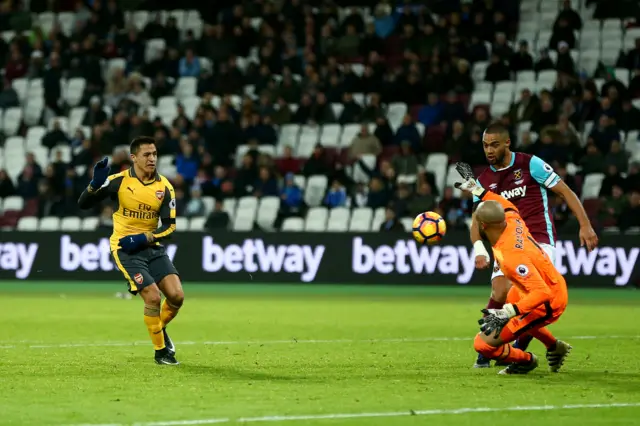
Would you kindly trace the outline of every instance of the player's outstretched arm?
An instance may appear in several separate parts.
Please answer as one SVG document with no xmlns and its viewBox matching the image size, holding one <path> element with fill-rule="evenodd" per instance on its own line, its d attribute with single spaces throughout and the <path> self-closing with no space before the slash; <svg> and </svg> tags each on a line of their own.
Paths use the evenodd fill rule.
<svg viewBox="0 0 640 426">
<path fill-rule="evenodd" d="M 533 178 L 542 186 L 552 191 L 563 198 L 579 222 L 580 226 L 580 240 L 582 246 L 587 246 L 588 250 L 591 250 L 597 246 L 598 242 L 598 238 L 591 224 L 588 216 L 582 204 L 577 196 L 555 172 L 551 166 L 538 157 L 532 156 L 530 163 L 530 171 Z"/>
<path fill-rule="evenodd" d="M 563 198 L 577 219 L 580 225 L 579 238 L 580 238 L 581 246 L 586 246 L 589 251 L 593 250 L 598 244 L 598 238 L 592 226 L 588 216 L 582 204 L 576 194 L 567 186 L 565 182 L 560 179 L 556 185 L 551 188 L 552 191 Z"/>
</svg>

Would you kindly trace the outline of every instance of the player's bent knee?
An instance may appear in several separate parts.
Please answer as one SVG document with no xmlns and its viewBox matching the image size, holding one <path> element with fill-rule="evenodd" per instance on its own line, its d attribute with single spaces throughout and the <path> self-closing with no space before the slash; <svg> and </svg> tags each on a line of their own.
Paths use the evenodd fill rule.
<svg viewBox="0 0 640 426">
<path fill-rule="evenodd" d="M 180 289 L 166 296 L 169 302 L 173 306 L 177 308 L 181 307 L 183 305 L 184 301 L 184 293 L 182 289 Z"/>
<path fill-rule="evenodd" d="M 161 294 L 158 288 L 154 283 L 144 288 L 140 293 L 141 296 L 144 301 L 145 306 L 160 306 L 161 302 Z"/>
<path fill-rule="evenodd" d="M 495 358 L 499 356 L 501 352 L 500 345 L 494 346 L 496 342 L 491 338 L 487 336 L 482 333 L 478 333 L 474 340 L 474 348 L 476 352 L 482 355 L 487 358 L 491 359 Z"/>
</svg>

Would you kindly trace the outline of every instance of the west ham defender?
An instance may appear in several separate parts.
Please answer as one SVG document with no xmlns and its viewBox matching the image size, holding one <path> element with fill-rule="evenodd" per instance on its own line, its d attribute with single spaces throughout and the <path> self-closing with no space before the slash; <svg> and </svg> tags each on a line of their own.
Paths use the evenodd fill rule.
<svg viewBox="0 0 640 426">
<path fill-rule="evenodd" d="M 580 226 L 579 236 L 581 244 L 591 250 L 597 246 L 598 238 L 579 199 L 554 171 L 552 167 L 538 157 L 522 153 L 515 153 L 510 150 L 510 139 L 508 129 L 500 123 L 493 123 L 484 131 L 483 144 L 485 155 L 490 166 L 476 179 L 481 186 L 511 201 L 517 208 L 534 238 L 555 263 L 556 257 L 555 249 L 556 233 L 546 190 L 550 190 L 563 198 L 579 222 Z M 511 284 L 501 271 L 498 265 L 494 263 L 493 273 L 491 278 L 492 290 L 487 309 L 500 309 L 505 303 Z M 474 215 L 471 230 L 471 239 L 474 245 L 476 268 L 485 270 L 489 265 L 490 257 L 482 242 L 482 237 Z M 519 338 L 514 346 L 525 351 L 532 338 L 528 333 Z M 490 366 L 490 361 L 480 354 L 474 367 L 485 368 Z M 474 207 L 481 201 L 474 196 Z"/>
</svg>

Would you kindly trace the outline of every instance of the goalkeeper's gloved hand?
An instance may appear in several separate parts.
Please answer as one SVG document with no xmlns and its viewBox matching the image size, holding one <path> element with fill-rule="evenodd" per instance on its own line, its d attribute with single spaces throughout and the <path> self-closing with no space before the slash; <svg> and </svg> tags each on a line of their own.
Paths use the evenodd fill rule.
<svg viewBox="0 0 640 426">
<path fill-rule="evenodd" d="M 93 169 L 93 177 L 89 185 L 92 191 L 98 190 L 104 183 L 107 179 L 109 175 L 110 169 L 108 165 L 108 158 L 106 157 L 100 161 L 96 163 Z"/>
<path fill-rule="evenodd" d="M 456 166 L 456 171 L 460 174 L 464 181 L 462 182 L 457 182 L 453 185 L 457 188 L 464 191 L 469 192 L 478 197 L 482 196 L 484 192 L 484 188 L 476 181 L 473 171 L 470 165 L 466 163 L 461 162 L 457 162 L 455 166 Z"/>
<path fill-rule="evenodd" d="M 481 325 L 480 329 L 484 334 L 488 336 L 493 332 L 495 338 L 498 338 L 503 328 L 508 322 L 512 318 L 517 315 L 516 308 L 511 304 L 506 304 L 500 309 L 483 309 L 481 312 L 486 315 L 477 322 Z"/>
<path fill-rule="evenodd" d="M 147 245 L 149 241 L 147 235 L 143 233 L 124 237 L 119 240 L 119 244 L 121 248 L 125 253 L 130 254 L 134 252 Z"/>
</svg>

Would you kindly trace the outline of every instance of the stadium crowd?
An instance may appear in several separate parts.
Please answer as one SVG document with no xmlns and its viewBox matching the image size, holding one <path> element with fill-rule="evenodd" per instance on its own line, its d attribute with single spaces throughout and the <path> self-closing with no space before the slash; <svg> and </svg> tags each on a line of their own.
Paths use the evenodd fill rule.
<svg viewBox="0 0 640 426">
<path fill-rule="evenodd" d="M 157 10 L 163 3 L 141 2 L 133 12 L 116 0 L 53 2 L 31 0 L 30 10 L 23 1 L 4 2 L 0 11 L 0 58 L 5 85 L 0 95 L 4 131 L 0 162 L 0 198 L 21 197 L 24 201 L 15 215 L 5 202 L 1 226 L 14 227 L 21 216 L 83 216 L 75 201 L 90 179 L 94 162 L 106 155 L 111 156 L 113 174 L 129 167 L 126 143 L 138 135 L 152 135 L 158 140 L 159 169 L 175 184 L 180 217 L 206 217 L 207 229 L 230 227 L 224 201 L 248 196 L 280 198 L 275 229 L 289 217 L 303 217 L 310 206 L 304 185 L 316 176 L 327 177 L 317 204 L 329 207 L 368 207 L 386 212 L 374 227 L 383 230 L 405 230 L 399 220 L 427 210 L 439 210 L 452 227 L 465 227 L 472 203 L 448 185 L 447 164 L 461 159 L 480 169 L 486 165 L 481 141 L 483 128 L 494 119 L 510 126 L 514 149 L 534 154 L 549 162 L 577 193 L 585 195 L 585 205 L 600 227 L 640 227 L 640 140 L 640 37 L 632 18 L 640 24 L 640 8 L 625 0 L 551 2 L 498 0 L 402 2 L 306 2 L 302 0 L 225 2 L 195 10 Z M 585 19 L 597 23 L 598 55 L 591 68 L 587 64 Z M 554 199 L 552 206 L 559 229 L 575 227 L 562 200 Z M 108 227 L 112 207 L 107 205 L 94 214 Z M 608 40 L 608 30 L 618 35 L 618 50 L 612 59 Z M 520 8 L 533 6 L 538 21 L 532 24 Z M 43 102 L 39 109 L 31 97 L 37 81 Z M 215 197 L 213 209 L 205 200 Z"/>
</svg>

